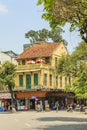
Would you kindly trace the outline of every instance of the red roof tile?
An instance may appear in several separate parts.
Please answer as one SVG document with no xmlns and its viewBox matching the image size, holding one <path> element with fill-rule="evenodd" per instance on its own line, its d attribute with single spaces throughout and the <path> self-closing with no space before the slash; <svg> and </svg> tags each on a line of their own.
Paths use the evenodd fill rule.
<svg viewBox="0 0 87 130">
<path fill-rule="evenodd" d="M 35 58 L 46 57 L 50 57 L 53 51 L 58 47 L 59 43 L 35 43 L 37 44 L 30 45 L 24 52 L 19 55 L 17 59 L 30 59 Z"/>
</svg>

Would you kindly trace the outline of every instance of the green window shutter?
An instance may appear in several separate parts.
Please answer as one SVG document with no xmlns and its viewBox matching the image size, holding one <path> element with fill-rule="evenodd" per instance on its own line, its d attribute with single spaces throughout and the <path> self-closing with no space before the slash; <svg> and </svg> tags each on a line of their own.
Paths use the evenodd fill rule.
<svg viewBox="0 0 87 130">
<path fill-rule="evenodd" d="M 47 85 L 47 74 L 44 74 L 44 85 Z"/>
<path fill-rule="evenodd" d="M 60 77 L 60 87 L 62 87 L 62 77 Z"/>
<path fill-rule="evenodd" d="M 34 85 L 38 85 L 38 74 L 34 74 Z"/>
<path fill-rule="evenodd" d="M 48 57 L 46 57 L 45 60 L 47 64 L 50 63 L 50 58 Z"/>
<path fill-rule="evenodd" d="M 25 60 L 22 60 L 22 65 L 25 65 Z"/>
<path fill-rule="evenodd" d="M 19 75 L 19 86 L 21 86 L 22 88 L 23 84 L 23 75 Z"/>
<path fill-rule="evenodd" d="M 56 87 L 58 87 L 58 76 L 56 76 Z"/>
<path fill-rule="evenodd" d="M 57 65 L 57 57 L 55 57 L 55 65 Z"/>
<path fill-rule="evenodd" d="M 28 74 L 26 76 L 26 87 L 27 89 L 31 89 L 31 76 L 32 75 Z"/>
<path fill-rule="evenodd" d="M 65 87 L 67 84 L 67 77 L 65 77 Z"/>
<path fill-rule="evenodd" d="M 71 77 L 69 77 L 69 83 L 71 86 Z"/>
<path fill-rule="evenodd" d="M 50 86 L 52 86 L 52 75 L 51 74 L 49 75 L 50 81 Z"/>
</svg>

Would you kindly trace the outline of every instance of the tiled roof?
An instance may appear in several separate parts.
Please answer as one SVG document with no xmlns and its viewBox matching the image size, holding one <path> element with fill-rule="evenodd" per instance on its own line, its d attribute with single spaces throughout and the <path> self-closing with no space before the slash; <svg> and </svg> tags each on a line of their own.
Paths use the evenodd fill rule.
<svg viewBox="0 0 87 130">
<path fill-rule="evenodd" d="M 19 55 L 17 59 L 30 59 L 35 58 L 46 57 L 50 57 L 53 51 L 57 48 L 60 43 L 37 43 L 35 44 L 34 44 L 28 47 L 24 52 Z"/>
<path fill-rule="evenodd" d="M 9 51 L 2 52 L 9 55 L 10 56 L 15 57 L 19 55 L 17 54 L 11 50 Z"/>
</svg>

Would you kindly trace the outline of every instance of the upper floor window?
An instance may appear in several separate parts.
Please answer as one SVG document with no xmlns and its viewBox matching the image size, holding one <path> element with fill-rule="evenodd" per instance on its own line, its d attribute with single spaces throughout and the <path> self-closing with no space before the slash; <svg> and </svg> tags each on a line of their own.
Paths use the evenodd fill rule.
<svg viewBox="0 0 87 130">
<path fill-rule="evenodd" d="M 47 85 L 47 74 L 44 74 L 44 85 Z"/>
<path fill-rule="evenodd" d="M 65 77 L 65 87 L 67 84 L 67 77 Z"/>
<path fill-rule="evenodd" d="M 60 87 L 62 87 L 62 77 L 60 77 Z"/>
<path fill-rule="evenodd" d="M 56 86 L 58 86 L 58 76 L 56 76 Z"/>
<path fill-rule="evenodd" d="M 38 85 L 38 74 L 34 74 L 34 85 Z"/>
<path fill-rule="evenodd" d="M 26 61 L 25 63 L 25 60 L 22 60 L 22 65 L 25 65 Z"/>
<path fill-rule="evenodd" d="M 19 86 L 22 87 L 23 85 L 23 75 L 19 75 Z"/>
<path fill-rule="evenodd" d="M 49 78 L 50 82 L 50 86 L 52 86 L 52 75 L 50 73 Z"/>
<path fill-rule="evenodd" d="M 55 67 L 57 65 L 58 59 L 59 58 L 55 57 Z"/>
<path fill-rule="evenodd" d="M 71 77 L 69 77 L 69 84 L 71 84 Z"/>
<path fill-rule="evenodd" d="M 48 57 L 45 58 L 46 63 L 50 63 L 50 58 Z"/>
</svg>

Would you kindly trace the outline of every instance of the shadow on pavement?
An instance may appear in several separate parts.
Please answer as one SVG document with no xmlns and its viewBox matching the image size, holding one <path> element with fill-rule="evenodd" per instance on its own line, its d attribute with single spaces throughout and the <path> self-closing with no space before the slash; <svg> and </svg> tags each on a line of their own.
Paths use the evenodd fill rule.
<svg viewBox="0 0 87 130">
<path fill-rule="evenodd" d="M 42 129 L 43 128 L 38 128 L 38 130 L 87 130 L 87 124 L 70 124 L 72 125 L 68 124 L 70 125 L 61 125 L 49 126 Z"/>
<path fill-rule="evenodd" d="M 86 121 L 87 123 L 87 118 L 79 118 L 65 117 L 48 117 L 44 118 L 38 118 L 37 120 L 45 122 L 48 122 L 48 124 L 46 127 L 45 125 L 43 129 L 42 128 L 38 128 L 38 130 L 41 130 L 39 129 L 43 130 L 87 130 L 87 125 Z M 57 122 L 56 124 L 54 123 L 55 121 L 59 121 L 63 122 L 61 125 L 60 122 L 59 123 Z M 53 124 L 50 126 L 49 123 L 51 120 Z M 69 125 L 68 123 L 69 121 Z M 57 124 L 58 123 L 58 126 Z"/>
<path fill-rule="evenodd" d="M 71 118 L 67 117 L 45 117 L 43 118 L 38 118 L 39 121 L 59 121 L 72 122 L 87 122 L 87 118 L 75 118 L 69 117 Z"/>
</svg>

